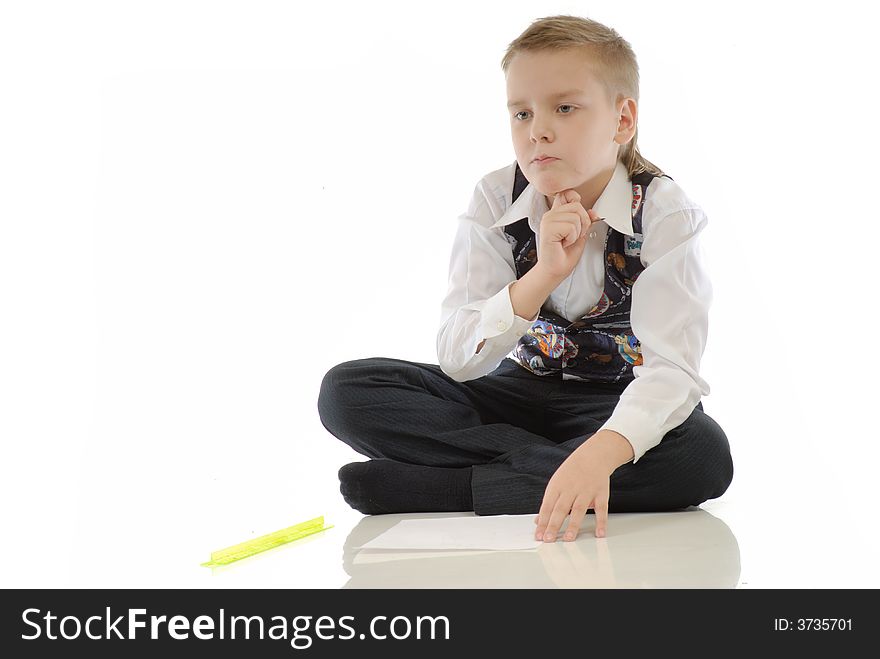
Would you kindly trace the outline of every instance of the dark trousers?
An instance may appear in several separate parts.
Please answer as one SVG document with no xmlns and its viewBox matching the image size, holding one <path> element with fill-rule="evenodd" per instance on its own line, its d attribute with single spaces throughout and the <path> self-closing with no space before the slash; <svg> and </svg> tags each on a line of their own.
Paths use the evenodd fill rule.
<svg viewBox="0 0 880 659">
<path fill-rule="evenodd" d="M 549 479 L 560 465 L 579 446 L 590 438 L 611 415 L 626 384 L 589 383 L 535 375 L 508 358 L 493 372 L 471 381 L 456 382 L 436 365 L 379 357 L 344 362 L 328 370 L 321 384 L 318 405 L 321 422 L 330 433 L 364 456 L 437 467 L 473 467 L 472 490 L 475 514 L 481 515 L 538 513 Z M 666 434 L 660 444 L 645 453 L 636 464 L 631 461 L 617 468 L 610 477 L 609 512 L 647 512 L 686 508 L 723 495 L 733 478 L 733 464 L 727 437 L 719 425 L 705 413 L 700 402 L 686 421 Z"/>
</svg>

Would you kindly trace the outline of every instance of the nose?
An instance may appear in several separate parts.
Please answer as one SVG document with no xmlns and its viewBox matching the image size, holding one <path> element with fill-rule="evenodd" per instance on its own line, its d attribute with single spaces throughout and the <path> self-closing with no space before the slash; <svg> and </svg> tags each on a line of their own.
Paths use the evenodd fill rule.
<svg viewBox="0 0 880 659">
<path fill-rule="evenodd" d="M 542 140 L 550 141 L 552 137 L 552 131 L 546 120 L 535 117 L 531 123 L 531 141 L 538 142 Z"/>
</svg>

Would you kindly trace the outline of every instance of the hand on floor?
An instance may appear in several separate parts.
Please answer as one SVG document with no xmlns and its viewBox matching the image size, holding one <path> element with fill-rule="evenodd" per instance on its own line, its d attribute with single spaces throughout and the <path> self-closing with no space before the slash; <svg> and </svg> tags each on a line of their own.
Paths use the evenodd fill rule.
<svg viewBox="0 0 880 659">
<path fill-rule="evenodd" d="M 576 538 L 582 522 L 589 508 L 594 510 L 596 523 L 595 537 L 604 537 L 606 532 L 610 491 L 610 476 L 615 468 L 604 458 L 602 453 L 587 441 L 579 447 L 561 464 L 548 483 L 539 513 L 535 518 L 536 528 L 535 539 L 547 542 L 553 542 L 566 517 L 570 517 L 564 540 L 570 541 Z"/>
</svg>

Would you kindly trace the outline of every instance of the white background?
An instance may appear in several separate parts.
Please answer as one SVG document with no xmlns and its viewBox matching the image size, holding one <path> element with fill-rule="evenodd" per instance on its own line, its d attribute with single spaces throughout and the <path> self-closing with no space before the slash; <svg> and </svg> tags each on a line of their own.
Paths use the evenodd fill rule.
<svg viewBox="0 0 880 659">
<path fill-rule="evenodd" d="M 744 552 L 761 545 L 765 532 L 828 538 L 845 562 L 848 547 L 880 552 L 873 512 L 877 500 L 876 357 L 876 22 L 856 3 L 549 2 L 509 1 L 426 4 L 402 2 L 25 2 L 0 5 L 0 439 L 2 443 L 2 586 L 207 586 L 200 563 L 215 549 L 323 514 L 329 524 L 356 518 L 338 494 L 337 468 L 361 457 L 326 432 L 315 403 L 323 373 L 341 361 L 376 356 L 436 363 L 435 341 L 455 223 L 482 175 L 513 162 L 501 60 L 506 46 L 536 18 L 561 13 L 585 15 L 616 29 L 635 48 L 641 69 L 640 149 L 673 178 L 710 217 L 704 237 L 715 293 L 702 372 L 712 389 L 703 406 L 728 434 L 735 460 L 735 480 L 721 501 Z M 344 582 L 338 556 L 314 543 L 308 556 L 322 576 L 297 582 L 306 587 Z M 807 527 L 787 523 L 789 509 L 818 509 Z M 808 573 L 776 581 L 756 564 L 768 583 L 810 585 Z"/>
</svg>

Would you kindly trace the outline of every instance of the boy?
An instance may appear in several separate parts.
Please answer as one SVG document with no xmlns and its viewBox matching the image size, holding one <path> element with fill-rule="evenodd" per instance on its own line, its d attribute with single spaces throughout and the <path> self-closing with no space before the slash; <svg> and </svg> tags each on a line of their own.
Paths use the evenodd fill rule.
<svg viewBox="0 0 880 659">
<path fill-rule="evenodd" d="M 722 496 L 732 480 L 733 466 L 726 435 L 699 403 L 710 387 L 699 375 L 699 362 L 705 347 L 712 291 L 697 239 L 707 222 L 705 215 L 668 176 L 642 157 L 637 148 L 638 66 L 628 43 L 606 26 L 580 17 L 556 16 L 538 20 L 510 44 L 503 61 L 516 162 L 483 177 L 459 223 L 450 261 L 449 284 L 437 340 L 438 366 L 378 357 L 339 364 L 323 378 L 318 404 L 322 422 L 331 433 L 373 460 L 345 465 L 339 472 L 342 494 L 351 506 L 365 513 L 473 510 L 478 514 L 520 514 L 537 511 L 535 538 L 552 542 L 568 518 L 564 540 L 574 540 L 589 509 L 595 513 L 595 536 L 605 536 L 608 512 L 670 510 Z"/>
</svg>

